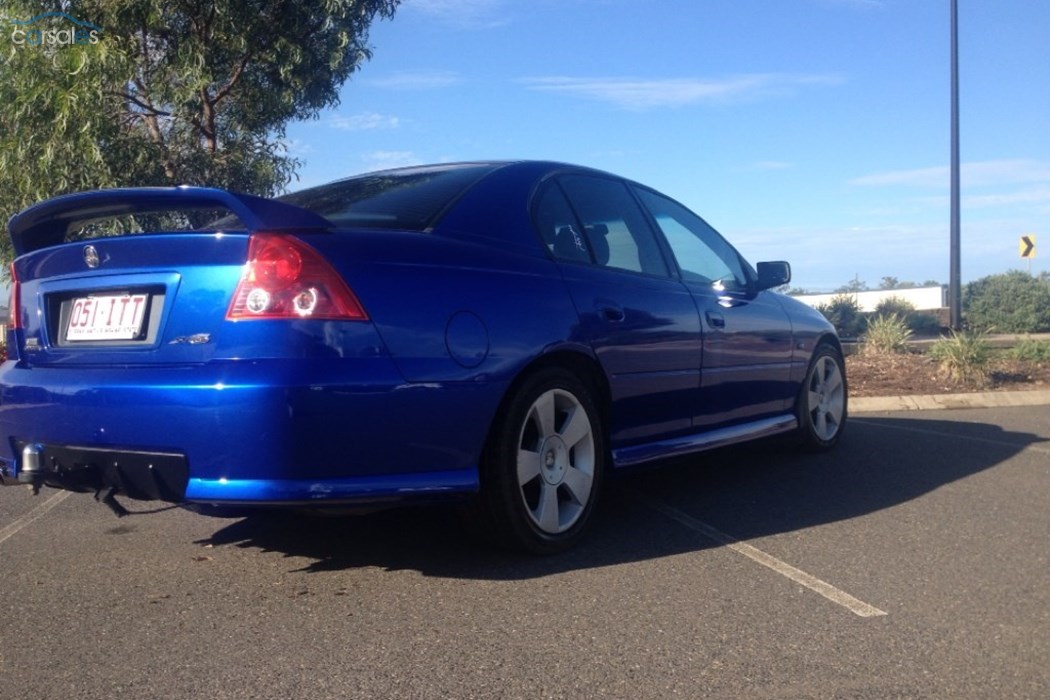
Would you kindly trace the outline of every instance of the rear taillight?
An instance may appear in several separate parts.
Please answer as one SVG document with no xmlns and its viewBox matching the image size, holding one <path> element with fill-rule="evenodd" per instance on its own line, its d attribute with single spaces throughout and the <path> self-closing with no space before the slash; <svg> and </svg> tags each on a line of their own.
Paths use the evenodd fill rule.
<svg viewBox="0 0 1050 700">
<path fill-rule="evenodd" d="M 11 284 L 9 298 L 9 329 L 17 329 L 22 328 L 20 306 L 20 283 L 17 277 L 16 269 L 13 261 L 10 265 L 10 270 Z"/>
<path fill-rule="evenodd" d="M 285 234 L 252 234 L 249 244 L 248 259 L 227 314 L 227 320 L 275 319 L 366 320 L 368 317 L 359 301 L 340 276 L 316 250 L 297 238 Z"/>
</svg>

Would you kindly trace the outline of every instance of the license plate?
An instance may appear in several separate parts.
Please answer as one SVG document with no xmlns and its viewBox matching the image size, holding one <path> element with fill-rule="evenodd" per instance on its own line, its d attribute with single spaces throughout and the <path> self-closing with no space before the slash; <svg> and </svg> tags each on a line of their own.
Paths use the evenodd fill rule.
<svg viewBox="0 0 1050 700">
<path fill-rule="evenodd" d="M 145 316 L 148 299 L 148 294 L 127 294 L 123 295 L 91 296 L 72 299 L 66 334 L 66 341 L 128 340 L 137 338 L 140 334 Z"/>
</svg>

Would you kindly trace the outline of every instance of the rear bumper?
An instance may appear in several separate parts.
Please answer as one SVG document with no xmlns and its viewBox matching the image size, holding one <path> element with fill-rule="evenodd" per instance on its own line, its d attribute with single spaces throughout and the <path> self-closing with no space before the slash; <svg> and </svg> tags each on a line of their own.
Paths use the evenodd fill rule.
<svg viewBox="0 0 1050 700">
<path fill-rule="evenodd" d="M 0 367 L 0 481 L 17 484 L 25 445 L 40 445 L 44 483 L 76 490 L 112 486 L 125 496 L 181 502 L 228 504 L 285 504 L 356 503 L 438 497 L 474 492 L 479 488 L 477 464 L 489 425 L 505 387 L 486 382 L 406 383 L 387 358 L 323 359 L 216 362 L 192 367 L 68 368 L 24 368 L 11 361 Z M 132 455 L 163 456 L 163 469 L 157 459 L 138 462 Z"/>
<path fill-rule="evenodd" d="M 16 461 L 0 459 L 0 485 L 24 485 L 45 486 L 81 492 L 97 492 L 111 489 L 133 499 L 216 505 L 274 505 L 363 504 L 417 500 L 429 500 L 476 492 L 478 488 L 477 470 L 472 468 L 449 471 L 350 477 L 323 480 L 190 478 L 186 459 L 183 455 L 108 449 L 18 443 L 24 457 Z M 26 470 L 25 448 L 32 449 L 40 469 Z"/>
</svg>

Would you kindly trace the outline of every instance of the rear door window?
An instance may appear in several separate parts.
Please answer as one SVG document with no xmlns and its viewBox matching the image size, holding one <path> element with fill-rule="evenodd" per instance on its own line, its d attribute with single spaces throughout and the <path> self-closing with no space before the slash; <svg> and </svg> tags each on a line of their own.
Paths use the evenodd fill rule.
<svg viewBox="0 0 1050 700">
<path fill-rule="evenodd" d="M 625 184 L 617 180 L 587 175 L 565 175 L 558 180 L 582 229 L 582 236 L 595 264 L 606 267 L 659 276 L 669 276 L 669 271 L 656 238 L 641 209 Z"/>
<path fill-rule="evenodd" d="M 567 200 L 563 191 L 557 183 L 552 181 L 547 183 L 537 198 L 534 214 L 535 221 L 545 245 L 550 253 L 559 260 L 575 262 L 593 262 L 588 244 L 582 233 L 582 228 Z"/>
</svg>

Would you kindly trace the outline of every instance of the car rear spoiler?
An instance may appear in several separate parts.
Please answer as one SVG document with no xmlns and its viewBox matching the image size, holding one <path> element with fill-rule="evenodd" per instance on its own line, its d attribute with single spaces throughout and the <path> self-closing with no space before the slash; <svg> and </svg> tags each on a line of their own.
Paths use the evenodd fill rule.
<svg viewBox="0 0 1050 700">
<path fill-rule="evenodd" d="M 72 226 L 96 219 L 140 213 L 200 209 L 224 209 L 235 215 L 248 230 L 328 229 L 332 225 L 328 220 L 308 210 L 271 199 L 214 188 L 179 186 L 108 189 L 58 196 L 27 208 L 11 218 L 7 225 L 16 255 L 63 243 Z"/>
</svg>

